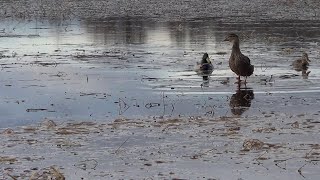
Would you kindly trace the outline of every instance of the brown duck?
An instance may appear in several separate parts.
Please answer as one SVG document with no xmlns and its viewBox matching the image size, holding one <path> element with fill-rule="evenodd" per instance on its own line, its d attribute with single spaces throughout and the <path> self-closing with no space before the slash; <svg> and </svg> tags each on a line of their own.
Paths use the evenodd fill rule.
<svg viewBox="0 0 320 180">
<path fill-rule="evenodd" d="M 238 75 L 238 82 L 240 82 L 240 76 L 244 76 L 245 78 L 245 84 L 246 82 L 247 77 L 252 75 L 254 71 L 254 66 L 250 64 L 250 59 L 246 56 L 241 53 L 239 45 L 239 37 L 235 34 L 231 33 L 226 37 L 224 41 L 227 41 L 232 42 L 233 46 L 232 45 L 232 50 L 231 55 L 229 61 L 229 65 L 231 70 Z"/>
<path fill-rule="evenodd" d="M 302 55 L 302 57 L 296 60 L 292 63 L 293 68 L 298 71 L 302 71 L 305 70 L 305 72 L 308 68 L 309 64 L 309 62 L 311 62 L 308 57 L 308 54 L 304 52 Z"/>
</svg>

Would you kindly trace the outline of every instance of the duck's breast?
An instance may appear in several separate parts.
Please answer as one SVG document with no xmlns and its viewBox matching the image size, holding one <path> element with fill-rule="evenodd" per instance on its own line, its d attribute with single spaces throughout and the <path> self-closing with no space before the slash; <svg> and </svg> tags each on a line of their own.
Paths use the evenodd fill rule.
<svg viewBox="0 0 320 180">
<path fill-rule="evenodd" d="M 238 69 L 236 63 L 236 57 L 232 55 L 231 56 L 229 60 L 229 66 L 232 71 L 238 75 L 239 74 Z"/>
<path fill-rule="evenodd" d="M 238 69 L 238 73 L 240 73 L 237 75 L 244 76 L 248 76 L 252 75 L 254 70 L 254 67 L 255 66 L 251 65 L 250 60 L 247 56 L 241 55 L 237 62 L 236 63 Z"/>
</svg>

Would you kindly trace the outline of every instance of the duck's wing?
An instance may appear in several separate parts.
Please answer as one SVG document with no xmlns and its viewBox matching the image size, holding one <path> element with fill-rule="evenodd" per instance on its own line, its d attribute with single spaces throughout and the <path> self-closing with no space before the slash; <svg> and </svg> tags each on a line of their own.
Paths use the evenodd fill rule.
<svg viewBox="0 0 320 180">
<path fill-rule="evenodd" d="M 251 64 L 250 59 L 248 57 L 241 54 L 240 59 L 237 66 L 238 67 L 238 71 L 239 71 L 238 75 L 245 76 L 251 76 L 253 74 L 254 70 L 254 66 L 252 65 Z"/>
<path fill-rule="evenodd" d="M 292 66 L 297 67 L 297 66 L 301 66 L 302 64 L 302 59 L 299 59 L 295 60 L 292 64 Z"/>
<path fill-rule="evenodd" d="M 242 54 L 241 53 L 240 59 L 241 63 L 245 64 L 249 66 L 251 65 L 250 59 L 246 56 Z"/>
</svg>

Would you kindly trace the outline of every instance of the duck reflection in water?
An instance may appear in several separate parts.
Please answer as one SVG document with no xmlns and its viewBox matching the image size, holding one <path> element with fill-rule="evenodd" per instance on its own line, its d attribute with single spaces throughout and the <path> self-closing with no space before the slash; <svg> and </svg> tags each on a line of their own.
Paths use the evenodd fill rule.
<svg viewBox="0 0 320 180">
<path fill-rule="evenodd" d="M 303 79 L 308 79 L 308 77 L 311 71 L 303 70 L 302 71 L 302 75 Z"/>
<path fill-rule="evenodd" d="M 230 104 L 229 104 L 232 114 L 241 116 L 245 111 L 247 111 L 251 105 L 251 101 L 254 99 L 254 93 L 252 89 L 247 88 L 241 89 L 239 88 L 236 92 L 236 93 L 231 96 L 230 100 Z"/>
<path fill-rule="evenodd" d="M 204 75 L 203 77 L 202 75 L 203 81 L 203 83 L 202 81 L 201 87 L 209 87 L 209 76 Z"/>
</svg>

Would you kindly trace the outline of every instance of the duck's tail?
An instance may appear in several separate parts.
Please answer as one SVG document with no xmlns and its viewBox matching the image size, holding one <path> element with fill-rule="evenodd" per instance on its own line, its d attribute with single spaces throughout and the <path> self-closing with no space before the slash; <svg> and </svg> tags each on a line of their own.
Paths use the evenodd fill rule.
<svg viewBox="0 0 320 180">
<path fill-rule="evenodd" d="M 253 74 L 254 70 L 254 65 L 250 65 L 249 71 L 248 72 L 248 76 L 251 76 Z"/>
</svg>

